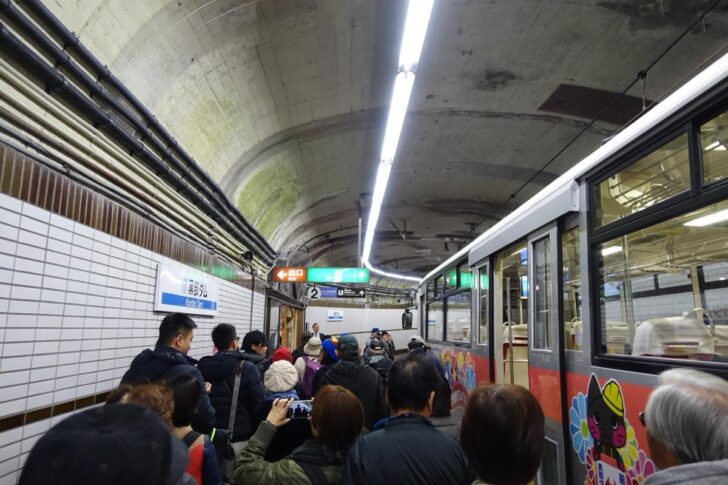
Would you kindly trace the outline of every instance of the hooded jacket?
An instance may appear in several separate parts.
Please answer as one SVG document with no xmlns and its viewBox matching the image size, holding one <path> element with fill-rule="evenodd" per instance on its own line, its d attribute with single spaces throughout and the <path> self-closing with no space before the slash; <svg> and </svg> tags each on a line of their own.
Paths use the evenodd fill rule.
<svg viewBox="0 0 728 485">
<path fill-rule="evenodd" d="M 333 366 L 321 378 L 320 382 L 321 386 L 328 385 L 340 385 L 348 389 L 358 397 L 362 404 L 365 414 L 365 425 L 367 429 L 371 430 L 377 421 L 388 415 L 384 400 L 384 388 L 381 377 L 375 370 L 363 364 L 359 358 L 355 360 L 343 360 Z"/>
<path fill-rule="evenodd" d="M 121 384 L 127 384 L 153 382 L 164 380 L 168 381 L 179 375 L 190 375 L 196 379 L 201 390 L 201 398 L 198 406 L 198 410 L 192 422 L 192 426 L 194 430 L 204 434 L 209 434 L 214 425 L 215 411 L 211 404 L 209 396 L 205 390 L 204 381 L 201 374 L 195 366 L 197 361 L 173 348 L 157 345 L 154 350 L 150 349 L 144 350 L 133 359 L 129 369 L 122 378 Z"/>
<path fill-rule="evenodd" d="M 377 424 L 376 430 L 358 440 L 349 451 L 342 474 L 342 484 L 364 484 L 385 483 L 389 485 L 417 485 L 421 484 L 456 485 L 470 484 L 473 480 L 472 474 L 465 456 L 456 440 L 435 428 L 427 418 L 414 414 L 408 414 L 384 420 Z"/>
<path fill-rule="evenodd" d="M 691 483 L 705 485 L 718 485 L 728 483 L 728 459 L 723 460 L 700 462 L 670 467 L 651 475 L 645 480 L 644 485 L 674 485 Z"/>
<path fill-rule="evenodd" d="M 252 362 L 245 360 L 239 351 L 221 351 L 212 356 L 202 357 L 197 366 L 205 381 L 212 384 L 210 399 L 215 411 L 215 428 L 228 429 L 232 400 L 232 395 L 235 383 L 235 372 L 238 362 L 242 362 L 240 385 L 234 427 L 233 442 L 248 440 L 258 423 L 255 414 L 256 408 L 262 400 L 265 392 L 260 374 L 256 366 Z"/>
<path fill-rule="evenodd" d="M 264 456 L 277 431 L 275 427 L 264 421 L 250 440 L 238 460 L 238 467 L 234 476 L 234 483 L 242 485 L 250 484 L 273 485 L 283 483 L 295 485 L 308 485 L 312 483 L 308 476 L 299 463 L 303 462 L 319 467 L 329 483 L 340 483 L 342 462 L 344 455 L 328 448 L 317 441 L 312 439 L 307 441 L 297 448 L 289 455 L 279 461 L 273 462 L 265 461 Z"/>
</svg>

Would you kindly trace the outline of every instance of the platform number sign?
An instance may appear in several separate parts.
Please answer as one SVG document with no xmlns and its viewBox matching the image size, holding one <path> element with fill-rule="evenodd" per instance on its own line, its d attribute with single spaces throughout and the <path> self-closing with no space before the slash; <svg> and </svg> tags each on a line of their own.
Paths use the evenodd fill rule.
<svg viewBox="0 0 728 485">
<path fill-rule="evenodd" d="M 307 291 L 307 296 L 309 300 L 318 300 L 321 296 L 321 289 L 315 286 L 313 287 L 309 287 Z"/>
</svg>

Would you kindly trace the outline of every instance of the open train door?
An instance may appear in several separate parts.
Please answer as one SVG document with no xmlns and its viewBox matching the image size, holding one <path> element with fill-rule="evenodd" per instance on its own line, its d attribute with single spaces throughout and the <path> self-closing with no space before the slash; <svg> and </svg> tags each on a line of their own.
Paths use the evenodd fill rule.
<svg viewBox="0 0 728 485">
<path fill-rule="evenodd" d="M 538 476 L 537 483 L 546 485 L 567 483 L 565 456 L 566 443 L 563 428 L 562 404 L 564 395 L 562 338 L 559 329 L 560 272 L 559 241 L 557 224 L 553 223 L 528 237 L 528 313 L 529 328 L 528 343 L 528 375 L 529 389 L 541 403 L 546 419 L 545 453 L 541 469 Z"/>
</svg>

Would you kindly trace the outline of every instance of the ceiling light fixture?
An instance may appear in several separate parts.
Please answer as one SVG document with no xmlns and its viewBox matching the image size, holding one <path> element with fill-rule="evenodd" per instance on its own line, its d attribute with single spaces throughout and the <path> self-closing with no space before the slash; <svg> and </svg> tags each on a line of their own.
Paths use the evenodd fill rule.
<svg viewBox="0 0 728 485">
<path fill-rule="evenodd" d="M 684 226 L 697 227 L 702 227 L 714 224 L 721 222 L 728 221 L 728 208 L 705 216 L 700 217 L 688 222 L 684 223 Z"/>
<path fill-rule="evenodd" d="M 609 247 L 603 248 L 601 251 L 602 256 L 607 256 L 619 253 L 623 251 L 623 248 L 620 246 L 611 246 Z"/>
<path fill-rule="evenodd" d="M 381 271 L 373 267 L 369 262 L 375 233 L 387 185 L 398 146 L 415 79 L 415 75 L 430 18 L 434 0 L 409 0 L 399 59 L 399 63 L 391 99 L 377 174 L 367 225 L 362 254 L 362 263 L 374 273 L 391 278 L 420 282 L 420 278 L 412 277 Z"/>
</svg>

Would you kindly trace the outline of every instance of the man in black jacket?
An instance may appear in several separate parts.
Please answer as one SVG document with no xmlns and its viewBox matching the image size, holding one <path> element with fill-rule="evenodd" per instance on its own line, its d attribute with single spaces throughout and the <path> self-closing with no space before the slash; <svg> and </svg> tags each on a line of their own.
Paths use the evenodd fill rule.
<svg viewBox="0 0 728 485">
<path fill-rule="evenodd" d="M 268 342 L 264 333 L 259 330 L 252 330 L 244 336 L 242 344 L 242 355 L 244 359 L 254 364 L 258 369 L 261 376 L 262 377 L 270 366 L 271 364 L 271 360 L 267 358 Z"/>
<path fill-rule="evenodd" d="M 431 483 L 460 485 L 472 483 L 473 477 L 466 458 L 455 439 L 436 429 L 429 419 L 439 375 L 430 361 L 422 356 L 409 355 L 403 359 L 396 361 L 390 370 L 387 391 L 387 395 L 392 417 L 378 423 L 373 432 L 359 439 L 349 452 L 343 469 L 342 483 L 357 484 L 387 483 L 388 485 L 425 484 Z"/>
<path fill-rule="evenodd" d="M 212 386 L 210 399 L 215 410 L 215 428 L 227 429 L 229 422 L 237 365 L 241 366 L 240 386 L 234 425 L 233 442 L 248 440 L 259 424 L 255 418 L 255 410 L 262 400 L 265 393 L 260 373 L 253 363 L 244 359 L 238 345 L 239 338 L 233 325 L 223 323 L 216 326 L 212 332 L 212 339 L 218 351 L 215 355 L 203 357 L 198 364 L 198 368 L 206 382 L 210 382 Z"/>
<path fill-rule="evenodd" d="M 365 427 L 371 430 L 376 422 L 388 415 L 384 401 L 384 387 L 379 374 L 374 370 L 363 363 L 359 353 L 359 345 L 355 337 L 351 335 L 342 335 L 338 341 L 336 353 L 340 359 L 321 379 L 321 386 L 330 384 L 343 386 L 355 394 L 361 402 L 365 413 Z"/>
<path fill-rule="evenodd" d="M 175 313 L 166 316 L 162 321 L 159 328 L 159 337 L 154 350 L 148 349 L 143 351 L 134 358 L 129 369 L 122 378 L 121 384 L 128 384 L 161 381 L 168 381 L 177 376 L 186 374 L 194 377 L 198 382 L 201 392 L 201 398 L 198 405 L 198 410 L 192 422 L 192 428 L 201 433 L 208 434 L 214 425 L 215 411 L 211 404 L 202 376 L 196 367 L 197 361 L 187 355 L 190 349 L 193 338 L 193 330 L 198 327 L 193 320 L 185 314 Z"/>
</svg>

